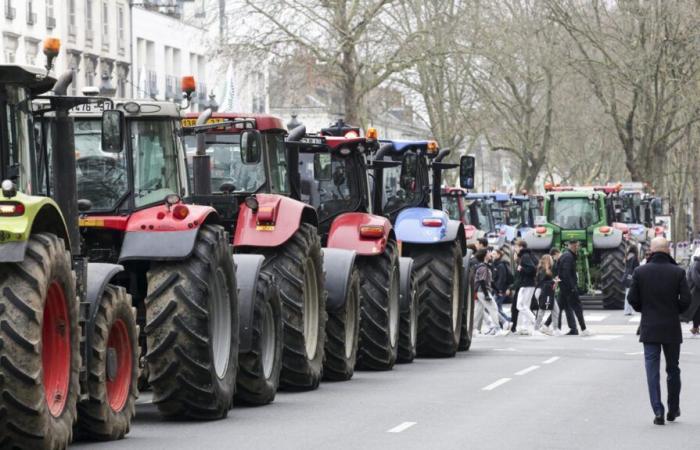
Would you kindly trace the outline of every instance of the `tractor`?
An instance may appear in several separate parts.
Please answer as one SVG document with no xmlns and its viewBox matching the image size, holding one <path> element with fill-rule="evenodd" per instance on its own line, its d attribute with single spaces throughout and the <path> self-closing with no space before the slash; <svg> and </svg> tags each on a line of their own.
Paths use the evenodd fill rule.
<svg viewBox="0 0 700 450">
<path fill-rule="evenodd" d="M 625 268 L 626 241 L 623 237 L 623 230 L 612 225 L 612 219 L 606 193 L 593 189 L 562 187 L 556 188 L 546 184 L 547 195 L 545 199 L 544 210 L 546 221 L 525 234 L 523 238 L 535 253 L 543 253 L 554 247 L 563 248 L 569 240 L 578 240 L 581 244 L 577 260 L 579 291 L 584 294 L 583 301 L 587 303 L 601 302 L 605 309 L 620 309 L 624 306 L 625 292 L 622 280 Z"/>
<path fill-rule="evenodd" d="M 464 224 L 465 234 L 467 244 L 475 244 L 478 239 L 496 235 L 496 230 L 492 208 L 492 201 L 479 195 L 470 193 L 465 189 L 454 187 L 442 188 L 442 206 L 445 211 L 452 220 L 459 220 Z"/>
<path fill-rule="evenodd" d="M 371 150 L 376 150 L 377 142 L 374 138 L 361 137 L 359 129 L 339 121 L 317 134 L 307 134 L 303 125 L 291 131 L 287 141 L 288 151 L 299 153 L 298 186 L 294 191 L 298 192 L 301 200 L 314 206 L 318 210 L 322 242 L 330 249 L 344 249 L 356 252 L 355 269 L 360 275 L 361 295 L 358 307 L 359 327 L 359 344 L 357 350 L 357 368 L 374 370 L 389 370 L 397 362 L 412 362 L 415 356 L 417 328 L 417 308 L 412 281 L 412 259 L 399 257 L 398 245 L 391 223 L 387 218 L 372 214 L 370 184 L 366 156 Z M 333 337 L 333 329 L 328 327 L 328 339 L 343 342 L 341 337 Z M 329 324 L 339 320 L 329 307 Z M 344 327 L 337 326 L 338 333 Z M 327 363 L 332 362 L 329 354 Z"/>
<path fill-rule="evenodd" d="M 121 439 L 128 431 L 135 412 L 138 371 L 138 329 L 130 298 L 125 289 L 114 284 L 114 277 L 123 270 L 119 265 L 88 263 L 78 228 L 78 209 L 85 206 L 77 201 L 72 126 L 68 111 L 72 106 L 89 103 L 94 99 L 59 96 L 49 93 L 56 80 L 48 75 L 61 43 L 57 39 L 45 40 L 44 51 L 48 60 L 46 70 L 27 66 L 0 65 L 0 261 L 0 431 L 0 447 L 18 449 L 47 449 L 66 448 L 75 434 L 81 438 L 101 440 Z M 35 139 L 35 125 L 32 115 L 32 100 L 41 99 L 56 118 L 50 137 L 54 144 L 50 157 Z M 106 112 L 97 123 L 105 130 L 104 142 L 115 150 L 122 145 L 120 124 L 113 111 Z"/>
<path fill-rule="evenodd" d="M 354 355 L 354 326 L 345 328 L 343 346 L 334 340 L 340 335 L 335 328 L 340 323 L 336 320 L 347 307 L 350 317 L 359 297 L 358 284 L 353 279 L 354 253 L 350 251 L 324 251 L 318 230 L 320 222 L 316 209 L 296 199 L 293 169 L 299 164 L 297 153 L 288 151 L 285 144 L 286 131 L 280 119 L 274 116 L 230 113 L 214 113 L 206 111 L 199 115 L 193 114 L 184 119 L 191 131 L 186 141 L 194 186 L 193 201 L 214 206 L 233 235 L 234 251 L 238 254 L 258 253 L 264 256 L 260 263 L 263 271 L 275 277 L 281 291 L 284 344 L 281 387 L 294 390 L 307 390 L 317 388 L 326 368 L 328 379 L 348 379 L 351 375 L 348 363 Z M 327 339 L 327 312 L 331 312 L 330 327 L 334 329 Z"/>
<path fill-rule="evenodd" d="M 658 234 L 655 221 L 656 215 L 663 214 L 660 200 L 647 192 L 643 183 L 619 183 L 616 190 L 608 196 L 611 203 L 614 215 L 614 225 L 619 226 L 632 243 L 638 246 L 640 250 L 640 257 L 644 258 L 649 250 L 651 240 Z"/>
<path fill-rule="evenodd" d="M 180 107 L 172 102 L 114 100 L 110 117 L 121 126 L 123 146 L 105 147 L 104 129 L 98 122 L 106 103 L 79 105 L 70 110 L 75 138 L 73 171 L 76 175 L 80 211 L 75 211 L 88 260 L 96 262 L 121 264 L 124 270 L 115 276 L 115 283 L 127 289 L 137 310 L 137 320 L 144 333 L 140 341 L 142 374 L 140 384 L 153 390 L 153 402 L 164 417 L 204 420 L 215 420 L 226 416 L 232 405 L 235 391 L 246 393 L 242 386 L 259 383 L 258 376 L 251 380 L 239 375 L 237 391 L 237 374 L 246 372 L 244 363 L 239 366 L 239 295 L 245 296 L 245 286 L 236 284 L 236 266 L 231 256 L 230 241 L 217 213 L 212 207 L 185 204 L 182 198 L 189 194 L 184 149 L 180 137 Z M 36 114 L 43 128 L 49 130 L 57 123 L 58 117 L 40 110 Z M 56 141 L 44 132 L 42 145 L 51 154 Z M 191 81 L 186 78 L 184 87 L 190 92 Z"/>
<path fill-rule="evenodd" d="M 426 356 L 441 357 L 453 357 L 458 349 L 465 350 L 470 348 L 473 316 L 473 302 L 468 299 L 470 290 L 467 286 L 468 261 L 471 255 L 467 252 L 464 225 L 458 220 L 452 220 L 442 209 L 440 186 L 444 170 L 460 167 L 460 182 L 464 188 L 473 188 L 474 162 L 473 156 L 463 156 L 459 165 L 443 162 L 450 150 L 440 151 L 435 141 L 380 141 L 381 145 L 373 155 L 371 163 L 374 177 L 373 190 L 373 213 L 387 217 L 392 222 L 402 255 L 414 259 L 413 272 L 416 279 L 419 308 L 418 321 L 417 354 Z"/>
</svg>

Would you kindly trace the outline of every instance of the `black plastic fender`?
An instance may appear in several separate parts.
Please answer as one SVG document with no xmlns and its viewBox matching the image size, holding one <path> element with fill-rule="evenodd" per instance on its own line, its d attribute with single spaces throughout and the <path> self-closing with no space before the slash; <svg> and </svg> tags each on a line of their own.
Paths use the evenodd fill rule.
<svg viewBox="0 0 700 450">
<path fill-rule="evenodd" d="M 356 255 L 354 251 L 334 248 L 323 248 L 323 264 L 325 275 L 325 287 L 328 293 L 326 308 L 327 312 L 335 312 L 341 310 L 346 301 L 348 286 L 355 260 Z"/>
<path fill-rule="evenodd" d="M 233 258 L 236 269 L 236 280 L 238 289 L 239 315 L 239 353 L 246 353 L 251 351 L 255 301 L 257 293 L 257 284 L 264 259 L 264 255 L 252 254 L 234 254 Z"/>
<path fill-rule="evenodd" d="M 399 260 L 400 284 L 400 313 L 408 313 L 410 309 L 411 300 L 413 293 L 411 292 L 412 288 L 411 280 L 413 267 L 413 259 L 409 257 L 400 257 Z"/>
</svg>

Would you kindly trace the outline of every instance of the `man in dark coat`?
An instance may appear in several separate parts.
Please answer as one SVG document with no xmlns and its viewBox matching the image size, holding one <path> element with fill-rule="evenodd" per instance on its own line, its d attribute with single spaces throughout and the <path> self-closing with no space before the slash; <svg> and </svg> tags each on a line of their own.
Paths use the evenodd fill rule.
<svg viewBox="0 0 700 450">
<path fill-rule="evenodd" d="M 561 311 L 565 313 L 568 326 L 570 330 L 566 335 L 578 335 L 576 320 L 577 318 L 583 335 L 587 336 L 591 334 L 586 328 L 582 307 L 579 297 L 578 286 L 577 263 L 577 256 L 579 245 L 578 241 L 573 240 L 568 242 L 567 248 L 560 257 L 557 267 L 557 272 L 559 279 L 559 289 L 560 291 L 559 300 Z"/>
<path fill-rule="evenodd" d="M 669 243 L 664 237 L 656 237 L 651 242 L 651 255 L 646 264 L 637 268 L 634 272 L 628 299 L 631 306 L 641 314 L 640 340 L 644 345 L 645 365 L 650 401 L 655 415 L 654 424 L 664 425 L 664 406 L 661 400 L 660 383 L 660 354 L 662 350 L 666 361 L 668 400 L 668 411 L 667 420 L 672 421 L 680 415 L 679 400 L 681 385 L 679 359 L 682 336 L 679 314 L 685 311 L 690 304 L 691 298 L 684 269 L 679 268 L 669 253 Z"/>
</svg>

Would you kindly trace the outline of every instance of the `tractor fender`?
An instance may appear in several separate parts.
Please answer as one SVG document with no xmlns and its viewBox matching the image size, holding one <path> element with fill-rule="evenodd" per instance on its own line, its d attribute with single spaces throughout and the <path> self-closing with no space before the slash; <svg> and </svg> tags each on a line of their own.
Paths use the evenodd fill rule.
<svg viewBox="0 0 700 450">
<path fill-rule="evenodd" d="M 554 233 L 550 228 L 546 228 L 545 233 L 538 233 L 536 229 L 531 229 L 522 236 L 522 239 L 527 243 L 527 247 L 532 250 L 547 250 L 551 248 L 553 244 L 554 238 Z"/>
<path fill-rule="evenodd" d="M 468 293 L 471 288 L 470 283 L 471 281 L 469 276 L 470 270 L 471 261 L 473 257 L 473 252 L 471 249 L 467 249 L 465 256 L 463 258 L 463 279 L 464 293 Z M 467 298 L 469 297 L 464 297 Z"/>
<path fill-rule="evenodd" d="M 623 234 L 621 230 L 613 228 L 608 227 L 611 231 L 608 233 L 602 233 L 599 228 L 594 229 L 593 234 L 593 249 L 610 249 L 617 248 L 622 242 L 623 238 Z"/>
<path fill-rule="evenodd" d="M 193 205 L 182 205 L 190 211 L 185 219 L 180 220 L 173 217 L 172 210 L 179 205 L 169 208 L 165 205 L 160 205 L 138 211 L 131 215 L 125 223 L 103 220 L 98 217 L 92 217 L 81 221 L 81 226 L 86 227 L 94 226 L 108 228 L 116 228 L 121 227 L 125 233 L 118 262 L 134 260 L 180 260 L 188 258 L 192 253 L 200 227 L 205 223 L 218 223 L 218 215 L 215 209 L 209 206 Z"/>
<path fill-rule="evenodd" d="M 413 295 L 415 294 L 412 290 L 413 286 L 412 285 L 413 259 L 409 257 L 400 257 L 399 260 L 400 284 L 400 313 L 406 313 L 410 311 L 411 300 Z"/>
<path fill-rule="evenodd" d="M 236 226 L 234 240 L 234 247 L 250 246 L 255 247 L 277 247 L 283 244 L 295 234 L 303 222 L 318 226 L 318 218 L 314 209 L 304 203 L 284 196 L 272 194 L 255 194 L 258 204 L 258 209 L 254 212 L 245 203 L 241 204 Z"/>
<path fill-rule="evenodd" d="M 22 204 L 25 209 L 24 213 L 15 217 L 3 217 L 0 227 L 0 263 L 15 263 L 24 261 L 28 241 L 31 233 L 50 232 L 63 239 L 66 249 L 70 250 L 70 241 L 65 222 L 58 206 L 52 199 L 45 197 L 32 196 L 19 193 L 10 199 L 4 198 L 0 190 L 0 202 L 8 202 Z"/>
<path fill-rule="evenodd" d="M 325 274 L 325 287 L 328 293 L 326 308 L 327 312 L 336 312 L 342 309 L 346 301 L 350 279 L 353 271 L 356 253 L 354 251 L 334 248 L 323 248 L 323 266 Z"/>
<path fill-rule="evenodd" d="M 404 243 L 429 244 L 449 241 L 454 240 L 457 234 L 457 230 L 461 229 L 462 237 L 465 233 L 460 222 L 456 221 L 450 221 L 447 215 L 443 211 L 427 208 L 420 208 L 408 208 L 401 212 L 396 219 L 394 229 L 398 240 Z M 436 224 L 440 221 L 441 223 L 435 226 L 426 226 L 425 221 L 432 221 Z M 457 222 L 453 225 L 449 222 Z"/>
<path fill-rule="evenodd" d="M 256 254 L 234 254 L 233 259 L 236 269 L 236 278 L 238 290 L 239 332 L 239 352 L 242 354 L 249 352 L 252 346 L 253 332 L 254 311 L 257 292 L 257 285 L 260 273 L 264 260 L 264 256 Z"/>
<path fill-rule="evenodd" d="M 101 263 L 87 263 L 86 300 L 88 304 L 87 328 L 85 333 L 86 339 L 86 343 L 85 348 L 90 350 L 93 338 L 95 321 L 105 288 L 116 275 L 124 270 L 123 266 L 115 264 Z M 85 361 L 84 367 L 90 367 L 91 352 L 86 351 L 84 355 Z"/>
<path fill-rule="evenodd" d="M 359 255 L 375 255 L 382 254 L 385 250 L 388 241 L 393 238 L 393 231 L 391 223 L 387 218 L 365 213 L 354 212 L 342 214 L 333 221 L 329 231 L 327 243 L 328 247 L 355 251 Z M 360 229 L 367 226 L 378 227 L 383 228 L 383 233 L 381 237 L 364 237 L 360 235 Z"/>
</svg>

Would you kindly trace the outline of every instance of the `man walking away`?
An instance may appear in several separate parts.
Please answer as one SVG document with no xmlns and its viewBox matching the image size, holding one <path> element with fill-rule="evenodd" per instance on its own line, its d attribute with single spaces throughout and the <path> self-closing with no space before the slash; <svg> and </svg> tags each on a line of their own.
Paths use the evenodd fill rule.
<svg viewBox="0 0 700 450">
<path fill-rule="evenodd" d="M 693 260 L 691 263 L 687 273 L 687 279 L 691 294 L 691 302 L 690 306 L 680 318 L 685 322 L 692 321 L 691 338 L 700 338 L 700 248 L 697 248 L 693 256 Z"/>
<path fill-rule="evenodd" d="M 570 330 L 566 335 L 578 335 L 576 320 L 577 318 L 584 336 L 589 336 L 590 332 L 586 328 L 583 312 L 578 291 L 577 260 L 577 256 L 579 244 L 575 239 L 568 242 L 568 247 L 562 254 L 559 260 L 558 267 L 558 274 L 560 282 L 559 286 L 560 290 L 560 306 L 566 316 L 568 326 Z"/>
<path fill-rule="evenodd" d="M 498 331 L 499 318 L 497 306 L 491 294 L 490 289 L 492 282 L 491 270 L 487 263 L 488 250 L 482 249 L 477 251 L 476 256 L 478 263 L 475 275 L 475 283 L 478 303 L 482 310 L 486 312 L 492 323 L 487 334 L 491 335 L 495 335 Z"/>
<path fill-rule="evenodd" d="M 681 385 L 679 362 L 680 348 L 682 341 L 682 334 L 679 315 L 687 309 L 691 302 L 689 289 L 684 270 L 679 267 L 670 255 L 668 241 L 662 237 L 655 237 L 651 243 L 651 254 L 646 265 L 635 269 L 628 298 L 630 305 L 637 311 L 642 313 L 640 339 L 644 346 L 645 365 L 650 401 L 655 415 L 654 424 L 664 425 L 664 406 L 661 400 L 660 381 L 660 354 L 663 349 L 666 364 L 668 399 L 668 414 L 665 419 L 671 421 L 680 416 L 679 400 Z"/>
<path fill-rule="evenodd" d="M 529 248 L 528 250 L 526 241 L 519 241 L 520 250 L 518 255 L 519 259 L 517 269 L 519 276 L 520 288 L 517 295 L 517 306 L 519 323 L 518 328 L 520 334 L 532 334 L 533 329 L 536 317 L 530 309 L 535 290 L 535 277 L 537 269 L 537 261 Z"/>
</svg>

